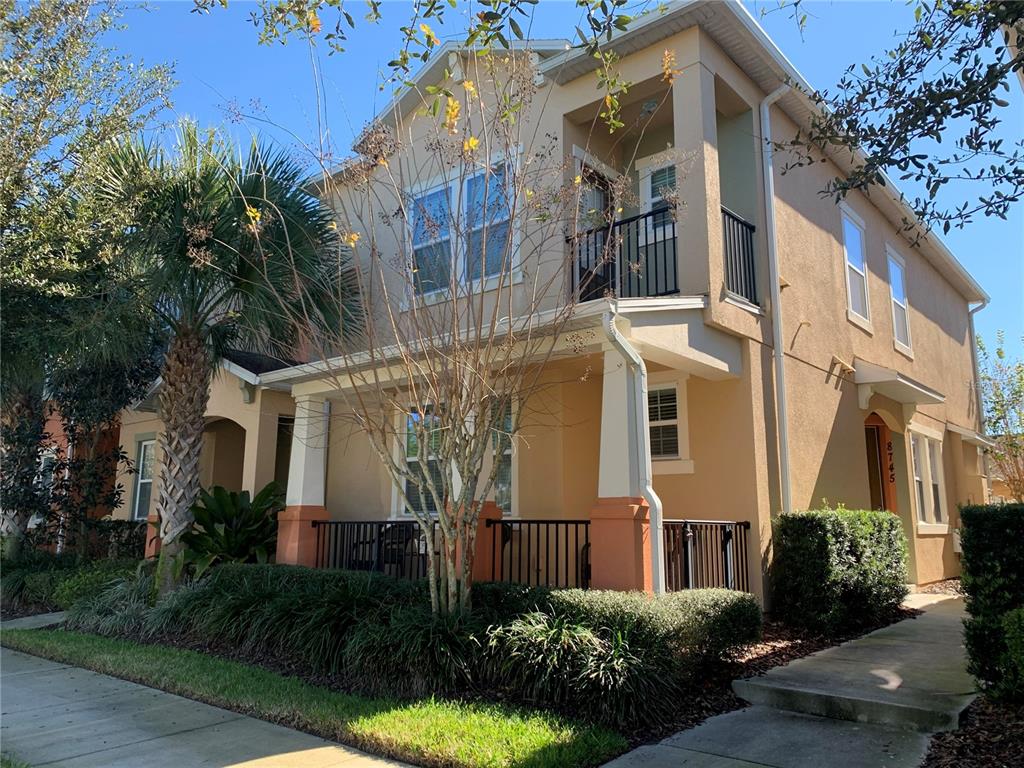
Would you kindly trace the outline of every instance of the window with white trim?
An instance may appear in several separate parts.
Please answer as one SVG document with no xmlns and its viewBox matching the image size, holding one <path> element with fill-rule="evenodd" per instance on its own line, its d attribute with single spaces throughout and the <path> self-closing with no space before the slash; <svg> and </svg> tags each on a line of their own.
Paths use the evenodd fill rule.
<svg viewBox="0 0 1024 768">
<path fill-rule="evenodd" d="M 498 275 L 508 265 L 506 256 L 510 242 L 511 216 L 509 202 L 509 163 L 499 163 L 485 170 L 452 180 L 413 197 L 411 201 L 414 285 L 417 296 L 445 290 L 454 284 L 478 281 Z M 452 230 L 460 227 L 465 234 L 460 245 Z"/>
<path fill-rule="evenodd" d="M 506 516 L 513 514 L 513 449 L 512 440 L 513 418 L 512 404 L 508 403 L 504 415 L 493 436 L 492 442 L 494 461 L 496 465 L 494 488 L 494 502 Z"/>
<path fill-rule="evenodd" d="M 151 502 L 155 463 L 155 440 L 144 440 L 138 442 L 137 447 L 135 498 L 132 515 L 134 519 L 144 519 L 148 516 Z"/>
<path fill-rule="evenodd" d="M 428 473 L 435 490 L 440 491 L 442 480 L 440 464 L 435 454 L 441 437 L 441 429 L 430 429 L 431 424 L 437 424 L 439 420 L 431 404 L 421 408 L 412 408 L 406 416 L 406 423 L 404 452 L 409 471 L 405 484 L 405 491 L 408 507 L 403 507 L 403 512 L 437 512 L 437 507 L 429 486 L 424 471 Z M 426 431 L 428 438 L 425 445 L 420 445 L 418 431 Z"/>
<path fill-rule="evenodd" d="M 849 311 L 866 322 L 870 322 L 866 257 L 866 249 L 864 227 L 845 209 L 842 214 L 843 239 L 846 267 L 846 277 Z"/>
<path fill-rule="evenodd" d="M 911 340 L 909 324 L 909 308 L 907 295 L 905 261 L 897 254 L 889 249 L 888 254 L 888 268 L 893 318 L 894 338 L 897 347 L 909 352 L 911 348 Z"/>
<path fill-rule="evenodd" d="M 947 520 L 945 505 L 944 475 L 942 461 L 942 442 L 936 439 L 916 432 L 910 432 L 914 485 L 914 494 L 919 522 L 927 524 L 945 524 Z"/>
<path fill-rule="evenodd" d="M 678 396 L 675 384 L 668 386 L 653 388 L 648 391 L 648 410 L 651 459 L 679 458 L 679 427 Z"/>
</svg>

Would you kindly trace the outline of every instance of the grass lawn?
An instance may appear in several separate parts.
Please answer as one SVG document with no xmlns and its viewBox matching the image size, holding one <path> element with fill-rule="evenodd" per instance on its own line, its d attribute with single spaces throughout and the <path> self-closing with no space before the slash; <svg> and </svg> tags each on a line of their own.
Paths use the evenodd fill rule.
<svg viewBox="0 0 1024 768">
<path fill-rule="evenodd" d="M 5 630 L 0 641 L 6 647 L 107 674 L 299 729 L 370 752 L 426 766 L 461 768 L 523 766 L 528 768 L 595 766 L 626 750 L 626 739 L 613 731 L 570 721 L 556 715 L 496 704 L 434 700 L 402 701 L 366 698 L 326 689 L 255 667 L 192 651 L 59 630 Z"/>
</svg>

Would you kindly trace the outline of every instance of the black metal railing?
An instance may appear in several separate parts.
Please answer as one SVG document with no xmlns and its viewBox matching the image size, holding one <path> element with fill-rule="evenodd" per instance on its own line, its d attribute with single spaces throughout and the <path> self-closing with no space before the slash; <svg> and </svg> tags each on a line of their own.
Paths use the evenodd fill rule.
<svg viewBox="0 0 1024 768">
<path fill-rule="evenodd" d="M 723 206 L 722 213 L 725 260 L 725 284 L 728 291 L 757 305 L 759 301 L 757 291 L 754 240 L 755 226 Z"/>
<path fill-rule="evenodd" d="M 662 209 L 613 222 L 575 235 L 569 242 L 574 251 L 575 283 L 573 287 L 582 302 L 613 296 L 622 298 L 653 297 L 677 294 L 679 290 L 677 259 L 677 231 L 674 213 L 671 209 Z"/>
<path fill-rule="evenodd" d="M 666 588 L 670 591 L 698 588 L 720 587 L 750 592 L 747 555 L 747 532 L 751 526 L 749 522 L 737 522 L 686 520 L 665 520 L 663 524 L 665 551 Z"/>
<path fill-rule="evenodd" d="M 411 520 L 366 522 L 346 521 L 312 521 L 316 534 L 316 567 L 383 573 L 396 578 L 414 580 L 426 578 L 431 546 L 419 523 Z M 437 524 L 433 523 L 429 536 L 437 536 Z"/>
<path fill-rule="evenodd" d="M 590 581 L 590 561 L 589 520 L 487 520 L 485 524 L 491 535 L 492 581 L 503 581 L 527 585 L 572 588 L 588 588 Z"/>
</svg>

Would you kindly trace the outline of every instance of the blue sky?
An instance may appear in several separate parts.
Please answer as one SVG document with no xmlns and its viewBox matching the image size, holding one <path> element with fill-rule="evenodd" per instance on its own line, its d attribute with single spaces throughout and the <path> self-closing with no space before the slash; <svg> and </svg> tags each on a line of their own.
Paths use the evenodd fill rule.
<svg viewBox="0 0 1024 768">
<path fill-rule="evenodd" d="M 202 124 L 224 126 L 241 138 L 251 131 L 268 131 L 283 141 L 314 141 L 317 131 L 317 97 L 310 56 L 319 60 L 326 122 L 334 145 L 342 150 L 391 95 L 377 87 L 398 42 L 397 27 L 407 19 L 407 2 L 384 2 L 384 20 L 380 25 L 360 24 L 344 53 L 329 55 L 325 46 L 314 52 L 298 37 L 285 44 L 260 45 L 248 15 L 259 7 L 255 3 L 230 0 L 227 10 L 217 9 L 208 15 L 193 14 L 191 0 L 151 3 L 147 9 L 130 9 L 124 17 L 129 28 L 110 39 L 117 48 L 148 63 L 174 62 L 179 86 L 173 95 L 174 108 L 167 118 L 189 114 Z M 803 36 L 787 13 L 770 13 L 760 19 L 769 34 L 813 86 L 826 89 L 836 83 L 848 65 L 861 62 L 891 46 L 895 30 L 909 27 L 914 9 L 900 0 L 892 2 L 806 2 L 809 18 Z M 953 230 L 943 239 L 992 298 L 992 304 L 977 316 L 977 331 L 989 340 L 1002 328 L 1019 356 L 1024 354 L 1020 338 L 1024 333 L 1024 204 L 1017 204 L 1007 220 L 982 219 L 962 230 Z M 544 0 L 538 7 L 531 34 L 535 37 L 570 37 L 580 15 L 571 0 Z M 1004 115 L 1004 132 L 1010 138 L 1024 135 L 1024 93 L 1014 88 Z M 456 12 L 452 12 L 447 25 L 435 29 L 442 38 L 460 29 Z M 749 7 L 756 16 L 776 3 L 750 3 Z M 233 116 L 238 110 L 251 117 L 240 124 Z M 332 26 L 334 21 L 325 14 L 324 27 Z M 958 194 L 951 184 L 950 196 Z"/>
</svg>

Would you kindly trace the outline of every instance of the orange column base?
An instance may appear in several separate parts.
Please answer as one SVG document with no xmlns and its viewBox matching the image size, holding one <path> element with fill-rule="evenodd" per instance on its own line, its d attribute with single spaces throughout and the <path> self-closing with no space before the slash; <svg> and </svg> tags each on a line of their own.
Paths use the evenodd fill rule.
<svg viewBox="0 0 1024 768">
<path fill-rule="evenodd" d="M 495 556 L 494 537 L 501 527 L 487 526 L 487 521 L 500 521 L 503 516 L 502 510 L 492 501 L 485 501 L 478 517 L 472 573 L 474 582 L 492 581 L 494 554 Z"/>
<path fill-rule="evenodd" d="M 616 590 L 653 592 L 653 572 L 650 545 L 651 531 L 647 503 L 640 497 L 621 497 L 617 498 L 600 498 L 592 511 L 589 535 L 590 540 L 591 588 Z"/>
<path fill-rule="evenodd" d="M 322 506 L 302 505 L 304 506 L 288 506 L 278 516 L 278 533 L 276 559 L 277 564 L 296 564 L 312 567 L 316 565 L 316 552 L 317 532 L 313 525 L 313 521 L 325 521 L 330 519 L 326 508 Z"/>
<path fill-rule="evenodd" d="M 147 517 L 147 521 L 144 556 L 147 559 L 155 559 L 159 553 L 161 548 L 160 525 L 160 519 L 158 514 L 152 513 Z"/>
</svg>

